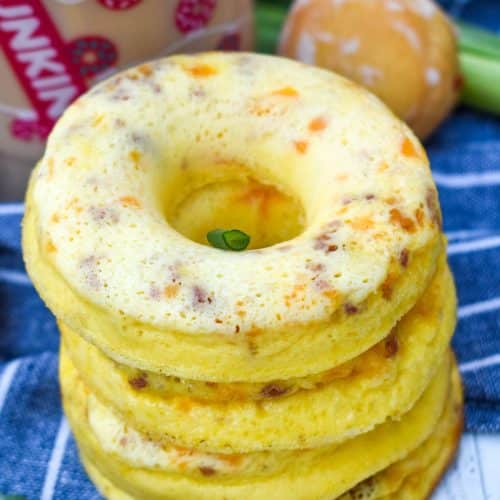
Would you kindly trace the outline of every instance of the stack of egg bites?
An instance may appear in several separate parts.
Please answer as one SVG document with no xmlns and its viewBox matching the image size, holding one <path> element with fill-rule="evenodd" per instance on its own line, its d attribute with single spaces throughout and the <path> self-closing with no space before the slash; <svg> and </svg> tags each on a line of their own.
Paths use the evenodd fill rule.
<svg viewBox="0 0 500 500">
<path fill-rule="evenodd" d="M 57 317 L 62 336 L 60 374 L 64 406 L 86 470 L 104 496 L 111 499 L 426 499 L 455 453 L 462 425 L 462 394 L 456 365 L 449 343 L 455 326 L 456 304 L 454 285 L 447 263 L 438 199 L 426 156 L 416 137 L 369 92 L 332 73 L 270 56 L 207 53 L 194 56 L 176 56 L 128 70 L 98 85 L 68 108 L 50 136 L 45 155 L 35 169 L 27 196 L 22 236 L 26 267 L 43 299 Z M 201 245 L 204 230 L 235 223 L 251 234 L 253 248 L 238 253 Z"/>
</svg>

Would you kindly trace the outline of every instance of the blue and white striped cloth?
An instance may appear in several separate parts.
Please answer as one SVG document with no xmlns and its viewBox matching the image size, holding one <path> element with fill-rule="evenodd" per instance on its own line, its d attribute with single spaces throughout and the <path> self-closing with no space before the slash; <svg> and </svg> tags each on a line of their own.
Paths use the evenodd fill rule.
<svg viewBox="0 0 500 500">
<path fill-rule="evenodd" d="M 477 433 L 500 433 L 500 119 L 460 108 L 428 143 L 428 150 L 439 191 L 449 243 L 449 259 L 457 282 L 460 308 L 458 329 L 453 343 L 458 356 L 466 390 L 466 426 L 470 434 L 465 437 L 461 458 L 436 496 L 440 499 L 500 500 L 500 489 L 493 489 L 499 482 L 500 438 L 486 440 Z M 100 498 L 79 464 L 76 448 L 61 410 L 57 378 L 57 358 L 58 336 L 54 319 L 37 296 L 23 267 L 20 246 L 20 222 L 24 206 L 20 204 L 0 205 L 0 493 L 17 493 L 31 499 L 90 500 Z M 500 4 L 497 0 L 449 1 L 441 2 L 455 15 L 500 30 Z"/>
</svg>

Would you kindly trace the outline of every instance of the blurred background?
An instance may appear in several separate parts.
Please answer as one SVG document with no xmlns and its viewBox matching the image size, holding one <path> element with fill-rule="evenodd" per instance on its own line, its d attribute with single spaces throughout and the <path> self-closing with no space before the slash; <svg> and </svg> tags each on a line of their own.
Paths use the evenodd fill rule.
<svg viewBox="0 0 500 500">
<path fill-rule="evenodd" d="M 256 0 L 43 0 L 8 0 L 0 8 L 0 186 L 0 201 L 22 200 L 29 173 L 42 154 L 47 136 L 66 106 L 89 88 L 119 70 L 143 61 L 178 52 L 193 52 L 205 50 L 240 50 L 279 54 L 339 72 L 374 92 L 424 140 L 430 138 L 459 102 L 493 114 L 500 112 L 500 41 L 492 32 L 479 30 L 478 26 L 497 28 L 494 24 L 499 14 L 491 1 L 443 0 L 440 6 L 431 0 Z M 460 21 L 461 16 L 467 18 L 469 25 Z"/>
</svg>

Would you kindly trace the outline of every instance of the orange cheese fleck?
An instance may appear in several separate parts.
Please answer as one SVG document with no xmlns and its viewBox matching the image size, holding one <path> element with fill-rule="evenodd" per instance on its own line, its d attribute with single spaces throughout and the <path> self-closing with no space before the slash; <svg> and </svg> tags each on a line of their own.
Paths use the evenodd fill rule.
<svg viewBox="0 0 500 500">
<path fill-rule="evenodd" d="M 307 152 L 308 146 L 308 142 L 306 141 L 294 141 L 294 144 L 295 148 L 299 154 L 304 154 Z"/>
<path fill-rule="evenodd" d="M 129 157 L 133 163 L 137 166 L 139 163 L 141 158 L 141 154 L 140 152 L 136 150 L 132 150 L 129 154 Z"/>
<path fill-rule="evenodd" d="M 322 296 L 323 295 L 326 297 L 334 304 L 338 301 L 339 297 L 339 293 L 336 290 L 332 289 L 330 290 L 326 290 L 322 292 Z"/>
<path fill-rule="evenodd" d="M 53 253 L 57 252 L 57 248 L 53 242 L 49 239 L 46 244 L 46 251 L 49 253 Z"/>
<path fill-rule="evenodd" d="M 277 95 L 287 97 L 293 97 L 295 98 L 299 96 L 299 95 L 298 91 L 294 88 L 289 86 L 277 90 L 272 93 L 273 95 Z"/>
<path fill-rule="evenodd" d="M 187 68 L 186 67 L 186 71 L 190 73 L 193 77 L 198 78 L 205 78 L 213 76 L 218 73 L 217 69 L 212 66 L 205 64 L 201 64 Z"/>
<path fill-rule="evenodd" d="M 222 461 L 234 467 L 240 465 L 243 459 L 243 456 L 239 454 L 217 454 L 217 458 Z"/>
<path fill-rule="evenodd" d="M 312 132 L 317 132 L 321 131 L 325 129 L 327 125 L 325 118 L 321 117 L 317 117 L 312 120 L 309 124 L 309 130 Z"/>
<path fill-rule="evenodd" d="M 122 205 L 122 206 L 126 207 L 137 208 L 141 208 L 141 204 L 139 200 L 136 198 L 132 196 L 122 196 L 119 200 Z"/>
<path fill-rule="evenodd" d="M 402 154 L 407 157 L 416 157 L 420 156 L 412 141 L 407 137 L 406 136 L 402 144 L 401 149 Z"/>
<path fill-rule="evenodd" d="M 394 208 L 390 210 L 390 222 L 401 227 L 404 231 L 411 233 L 415 232 L 416 228 L 415 222 L 411 218 L 407 217 L 400 212 L 400 210 Z"/>
<path fill-rule="evenodd" d="M 137 66 L 137 70 L 145 76 L 147 76 L 146 77 L 151 75 L 153 71 L 150 65 L 146 64 L 144 64 L 138 67 Z"/>
<path fill-rule="evenodd" d="M 384 161 L 382 162 L 381 162 L 377 168 L 377 171 L 380 173 L 388 169 L 389 167 L 388 163 Z"/>
<path fill-rule="evenodd" d="M 372 228 L 374 225 L 374 223 L 370 216 L 362 216 L 364 217 L 360 217 L 353 219 L 350 223 L 350 225 L 354 228 L 352 229 L 361 230 L 366 230 Z"/>
<path fill-rule="evenodd" d="M 179 290 L 179 286 L 176 284 L 168 284 L 164 289 L 163 293 L 166 298 L 172 298 L 176 296 L 178 294 Z"/>
</svg>

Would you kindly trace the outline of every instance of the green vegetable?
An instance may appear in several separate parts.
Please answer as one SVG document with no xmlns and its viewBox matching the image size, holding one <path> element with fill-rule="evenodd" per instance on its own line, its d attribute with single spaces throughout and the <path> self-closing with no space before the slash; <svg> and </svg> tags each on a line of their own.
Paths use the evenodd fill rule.
<svg viewBox="0 0 500 500">
<path fill-rule="evenodd" d="M 464 81 L 464 86 L 462 98 L 465 103 L 473 107 L 489 112 L 500 113 L 500 37 L 486 31 L 462 22 L 456 22 L 459 33 L 459 58 Z"/>
<path fill-rule="evenodd" d="M 213 247 L 225 250 L 240 251 L 245 250 L 248 246 L 250 242 L 250 236 L 243 232 L 237 229 L 228 230 L 220 229 L 216 229 L 207 233 L 207 240 Z"/>
<path fill-rule="evenodd" d="M 0 500 L 26 500 L 26 497 L 23 495 L 16 495 L 4 494 L 0 494 Z"/>
<path fill-rule="evenodd" d="M 256 3 L 255 11 L 256 25 L 256 32 L 257 48 L 258 52 L 267 53 L 271 54 L 276 53 L 279 36 L 287 14 L 290 1 L 286 0 L 279 1 L 261 0 Z"/>
</svg>

